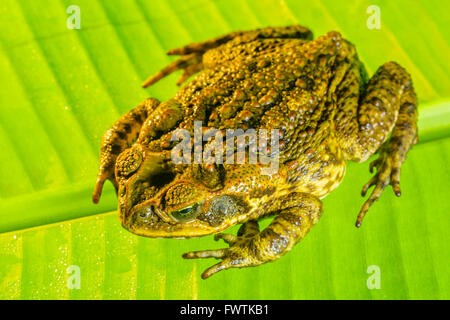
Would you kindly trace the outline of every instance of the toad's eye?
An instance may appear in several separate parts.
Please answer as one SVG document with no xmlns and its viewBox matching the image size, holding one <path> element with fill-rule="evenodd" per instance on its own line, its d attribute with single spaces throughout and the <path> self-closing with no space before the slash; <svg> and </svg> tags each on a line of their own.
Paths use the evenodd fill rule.
<svg viewBox="0 0 450 320">
<path fill-rule="evenodd" d="M 193 218 L 197 215 L 198 209 L 197 211 L 198 207 L 197 203 L 192 205 L 188 206 L 179 210 L 174 211 L 170 213 L 176 221 L 185 221 L 189 220 Z"/>
</svg>

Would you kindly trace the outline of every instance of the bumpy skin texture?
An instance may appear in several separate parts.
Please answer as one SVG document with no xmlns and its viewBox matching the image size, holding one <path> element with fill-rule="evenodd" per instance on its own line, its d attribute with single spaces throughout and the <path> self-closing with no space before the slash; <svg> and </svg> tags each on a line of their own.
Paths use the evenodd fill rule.
<svg viewBox="0 0 450 320">
<path fill-rule="evenodd" d="M 417 140 L 417 100 L 409 74 L 393 61 L 381 66 L 369 80 L 352 44 L 333 31 L 314 40 L 310 31 L 300 25 L 235 32 L 218 38 L 168 51 L 180 58 L 143 83 L 146 87 L 177 70 L 185 70 L 179 83 L 198 72 L 195 78 L 180 89 L 173 98 L 165 102 L 149 99 L 122 117 L 106 132 L 102 142 L 99 173 L 93 197 L 94 203 L 99 200 L 103 182 L 108 178 L 117 187 L 119 202 L 119 217 L 122 225 L 135 234 L 151 237 L 189 237 L 216 234 L 215 239 L 222 239 L 231 246 L 226 249 L 185 253 L 184 258 L 218 258 L 222 261 L 203 272 L 203 279 L 227 268 L 254 266 L 277 259 L 299 242 L 318 220 L 322 211 L 321 199 L 338 186 L 345 174 L 346 160 L 363 162 L 379 150 L 379 158 L 369 167 L 378 171 L 363 189 L 363 196 L 372 185 L 376 186 L 360 212 L 356 223 L 359 227 L 366 212 L 389 183 L 399 196 L 400 169 L 408 151 Z M 279 129 L 281 133 L 278 171 L 270 175 L 261 175 L 264 164 L 174 164 L 169 155 L 177 143 L 170 139 L 175 129 L 184 128 L 193 133 L 195 120 L 201 120 L 204 126 L 225 130 L 230 128 Z M 259 232 L 257 220 L 266 216 L 275 216 L 267 228 Z M 243 224 L 237 235 L 218 233 L 236 224 Z"/>
</svg>

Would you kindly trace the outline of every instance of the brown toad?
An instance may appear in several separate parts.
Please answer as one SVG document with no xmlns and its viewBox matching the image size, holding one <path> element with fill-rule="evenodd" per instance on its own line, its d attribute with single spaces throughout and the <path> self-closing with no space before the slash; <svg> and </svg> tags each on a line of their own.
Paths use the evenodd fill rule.
<svg viewBox="0 0 450 320">
<path fill-rule="evenodd" d="M 110 179 L 118 191 L 120 221 L 124 227 L 135 234 L 151 237 L 189 237 L 213 234 L 231 245 L 226 249 L 185 253 L 184 258 L 217 258 L 223 260 L 202 273 L 203 278 L 228 268 L 254 266 L 275 260 L 288 251 L 317 223 L 322 211 L 321 199 L 338 186 L 344 175 L 347 160 L 363 162 L 379 150 L 379 158 L 369 166 L 377 168 L 377 173 L 363 188 L 363 196 L 373 184 L 374 190 L 360 211 L 356 224 L 360 225 L 365 213 L 387 185 L 391 184 L 396 195 L 400 195 L 400 169 L 408 151 L 417 139 L 417 100 L 409 74 L 393 61 L 381 66 L 369 80 L 352 44 L 335 31 L 313 40 L 311 31 L 299 25 L 231 33 L 222 37 L 172 50 L 168 54 L 182 56 L 144 83 L 144 88 L 176 70 L 185 70 L 178 84 L 197 73 L 193 80 L 181 88 L 172 99 L 163 102 L 150 98 L 120 118 L 105 134 L 102 141 L 99 173 L 93 196 L 94 202 L 98 202 L 104 180 Z M 264 164 L 175 164 L 170 155 L 176 144 L 171 138 L 176 129 L 183 128 L 193 133 L 195 121 L 201 121 L 206 127 L 220 129 L 257 129 L 280 129 L 279 170 L 269 175 L 260 174 Z M 266 216 L 275 216 L 265 230 L 259 231 L 257 220 Z M 243 224 L 236 235 L 218 233 L 236 224 Z"/>
</svg>

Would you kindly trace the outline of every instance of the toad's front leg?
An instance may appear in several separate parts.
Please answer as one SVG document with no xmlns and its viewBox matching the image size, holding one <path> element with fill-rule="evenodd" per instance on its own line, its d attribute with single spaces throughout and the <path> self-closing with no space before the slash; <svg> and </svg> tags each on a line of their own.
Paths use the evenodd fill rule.
<svg viewBox="0 0 450 320">
<path fill-rule="evenodd" d="M 215 235 L 215 240 L 222 239 L 230 245 L 229 248 L 214 250 L 210 250 L 191 252 L 184 254 L 183 257 L 188 259 L 212 257 L 223 260 L 217 264 L 203 271 L 202 278 L 205 279 L 218 272 L 230 268 L 238 268 L 255 266 L 276 260 L 284 254 L 293 248 L 293 246 L 303 238 L 312 227 L 317 223 L 322 211 L 322 203 L 318 198 L 312 195 L 303 193 L 294 193 L 287 196 L 277 199 L 267 208 L 263 208 L 264 211 L 274 212 L 278 212 L 274 219 L 263 231 L 259 231 L 258 223 L 253 220 L 244 223 L 239 230 L 237 236 L 221 233 Z"/>
<path fill-rule="evenodd" d="M 96 183 L 93 194 L 93 202 L 98 203 L 104 183 L 107 179 L 111 180 L 117 191 L 118 185 L 115 174 L 115 167 L 120 153 L 133 146 L 133 143 L 144 145 L 148 145 L 150 141 L 171 130 L 181 120 L 182 116 L 181 108 L 177 101 L 173 99 L 161 103 L 156 99 L 150 98 L 145 100 L 138 106 L 127 113 L 114 123 L 112 127 L 105 132 L 102 139 L 100 151 L 100 164 Z M 125 154 L 125 159 L 121 159 L 128 163 L 131 159 L 127 159 Z"/>
</svg>

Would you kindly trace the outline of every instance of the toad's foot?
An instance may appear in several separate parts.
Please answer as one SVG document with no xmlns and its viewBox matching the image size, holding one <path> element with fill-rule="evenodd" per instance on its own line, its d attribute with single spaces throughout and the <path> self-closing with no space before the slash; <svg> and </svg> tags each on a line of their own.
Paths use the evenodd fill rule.
<svg viewBox="0 0 450 320">
<path fill-rule="evenodd" d="M 259 227 L 257 221 L 249 221 L 241 226 L 237 236 L 230 234 L 219 233 L 215 235 L 214 239 L 217 240 L 221 239 L 230 245 L 230 248 L 214 250 L 209 250 L 190 252 L 183 255 L 183 258 L 191 259 L 196 258 L 212 258 L 223 259 L 221 262 L 209 268 L 202 273 L 202 278 L 205 279 L 218 272 L 232 267 L 236 268 L 254 266 L 261 264 L 263 259 L 258 253 L 259 252 L 257 243 L 259 242 Z"/>
<path fill-rule="evenodd" d="M 197 53 L 193 53 L 184 55 L 177 59 L 155 74 L 151 76 L 141 84 L 145 88 L 152 85 L 168 75 L 178 70 L 184 70 L 182 75 L 177 82 L 177 85 L 180 85 L 192 75 L 203 69 L 202 58 L 202 54 Z"/>
<path fill-rule="evenodd" d="M 395 194 L 399 197 L 401 195 L 400 184 L 400 173 L 402 164 L 406 158 L 406 154 L 412 146 L 417 143 L 417 130 L 416 126 L 410 124 L 409 118 L 416 118 L 415 105 L 406 102 L 401 109 L 394 132 L 390 140 L 381 148 L 379 158 L 374 161 L 370 164 L 370 173 L 375 167 L 378 173 L 362 188 L 362 196 L 365 196 L 370 187 L 375 186 L 370 196 L 361 209 L 356 222 L 356 227 L 360 226 L 365 215 L 370 207 L 380 196 L 386 186 L 391 185 Z"/>
<path fill-rule="evenodd" d="M 296 205 L 279 211 L 277 215 L 271 223 L 265 229 L 260 232 L 258 222 L 251 220 L 243 224 L 236 235 L 219 233 L 215 235 L 215 240 L 222 239 L 231 246 L 229 248 L 214 250 L 197 251 L 184 254 L 183 257 L 188 259 L 201 258 L 210 258 L 223 259 L 218 264 L 214 265 L 203 272 L 202 278 L 205 279 L 220 271 L 231 268 L 238 268 L 255 266 L 276 260 L 291 249 L 297 242 L 301 240 L 318 220 L 322 210 L 322 204 L 318 198 L 308 194 L 293 194 L 277 200 L 273 202 L 275 206 L 280 205 Z"/>
<path fill-rule="evenodd" d="M 269 27 L 250 31 L 237 31 L 205 41 L 192 43 L 180 48 L 171 49 L 166 53 L 169 55 L 179 55 L 180 57 L 161 70 L 144 81 L 142 85 L 145 88 L 155 83 L 170 74 L 178 70 L 183 70 L 183 73 L 177 82 L 177 85 L 180 85 L 190 77 L 204 68 L 203 60 L 203 56 L 207 51 L 218 47 L 237 38 L 242 42 L 249 42 L 259 38 L 280 38 L 312 39 L 312 33 L 308 28 L 296 25 L 295 26 L 277 27 L 273 28 Z"/>
</svg>

